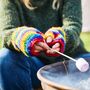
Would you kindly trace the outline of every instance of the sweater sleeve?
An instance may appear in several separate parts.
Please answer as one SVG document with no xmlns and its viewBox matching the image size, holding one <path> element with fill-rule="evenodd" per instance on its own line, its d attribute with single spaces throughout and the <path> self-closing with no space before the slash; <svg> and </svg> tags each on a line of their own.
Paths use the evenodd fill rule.
<svg viewBox="0 0 90 90">
<path fill-rule="evenodd" d="M 66 52 L 70 53 L 76 49 L 79 45 L 80 44 L 80 40 L 79 37 L 81 32 L 82 26 L 82 15 L 81 4 L 81 0 L 64 0 L 63 7 L 63 12 L 62 10 L 63 16 L 62 14 L 63 20 L 63 29 L 65 30 L 66 34 L 66 47 L 65 52 L 68 53 Z"/>
<path fill-rule="evenodd" d="M 17 8 L 16 8 L 14 3 L 11 2 L 13 1 L 7 0 L 0 0 L 0 47 L 7 47 L 13 49 L 13 47 L 11 43 L 11 36 L 14 30 L 15 32 L 16 28 L 20 26 L 20 19 L 18 13 Z"/>
</svg>

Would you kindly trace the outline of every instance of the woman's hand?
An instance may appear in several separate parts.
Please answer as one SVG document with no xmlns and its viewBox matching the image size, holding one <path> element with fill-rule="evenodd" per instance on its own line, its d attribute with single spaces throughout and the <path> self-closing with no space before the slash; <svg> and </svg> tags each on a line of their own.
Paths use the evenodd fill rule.
<svg viewBox="0 0 90 90">
<path fill-rule="evenodd" d="M 40 53 L 41 51 L 45 52 L 50 55 L 51 55 L 55 54 L 56 53 L 52 51 L 54 50 L 61 51 L 60 50 L 60 44 L 58 43 L 54 44 L 51 49 L 50 47 L 49 47 L 46 42 L 38 42 L 40 43 L 36 43 L 34 46 L 34 52 L 36 53 Z M 47 42 L 50 41 L 48 42 L 52 41 L 50 37 L 47 39 Z M 52 50 L 52 49 L 53 49 L 53 50 Z"/>
<path fill-rule="evenodd" d="M 12 38 L 12 43 L 16 50 L 20 51 L 25 54 L 25 55 L 29 57 L 30 56 L 37 56 L 40 54 L 38 52 L 42 51 L 48 47 L 45 45 L 44 44 L 45 40 L 44 39 L 44 34 L 37 29 L 32 27 L 19 27 L 14 33 L 13 31 Z M 38 43 L 41 45 L 36 44 L 39 42 L 43 42 L 42 43 Z"/>
<path fill-rule="evenodd" d="M 56 53 L 52 51 L 52 49 L 55 50 L 60 51 L 60 43 L 54 43 L 56 44 L 52 45 L 51 49 L 49 49 L 45 52 L 48 54 L 54 54 Z M 53 40 L 53 38 L 52 37 L 48 37 L 46 40 L 47 43 L 51 43 Z"/>
<path fill-rule="evenodd" d="M 34 50 L 35 48 L 34 52 L 37 52 L 46 51 L 50 49 L 48 45 L 44 42 L 39 42 L 34 45 Z"/>
<path fill-rule="evenodd" d="M 52 50 L 47 50 L 46 54 L 49 56 L 59 56 L 59 54 L 55 53 L 52 49 L 56 50 L 63 53 L 65 49 L 65 34 L 64 29 L 63 31 L 61 27 L 53 27 L 49 29 L 45 34 L 45 40 L 48 45 L 51 49 Z"/>
</svg>

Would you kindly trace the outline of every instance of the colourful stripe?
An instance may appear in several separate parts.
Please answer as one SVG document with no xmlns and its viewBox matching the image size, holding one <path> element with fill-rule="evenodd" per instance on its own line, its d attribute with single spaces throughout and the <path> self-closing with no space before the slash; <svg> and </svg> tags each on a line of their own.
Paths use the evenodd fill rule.
<svg viewBox="0 0 90 90">
<path fill-rule="evenodd" d="M 21 50 L 26 56 L 33 55 L 33 53 L 35 54 L 35 52 L 32 51 L 32 52 L 30 50 L 27 50 L 33 47 L 30 47 L 30 45 L 32 46 L 32 45 L 34 45 L 35 42 L 37 42 L 37 41 L 43 41 L 43 38 L 44 38 L 44 34 L 40 32 L 39 30 L 37 30 L 36 28 L 33 28 L 33 27 L 26 27 L 25 25 L 24 27 L 20 27 L 16 29 L 16 31 L 13 32 L 13 34 L 12 34 L 12 43 L 15 49 L 20 51 Z M 29 47 L 29 48 L 28 47 Z M 33 53 L 32 52 L 33 52 Z M 31 54 L 30 53 L 31 53 Z"/>
</svg>

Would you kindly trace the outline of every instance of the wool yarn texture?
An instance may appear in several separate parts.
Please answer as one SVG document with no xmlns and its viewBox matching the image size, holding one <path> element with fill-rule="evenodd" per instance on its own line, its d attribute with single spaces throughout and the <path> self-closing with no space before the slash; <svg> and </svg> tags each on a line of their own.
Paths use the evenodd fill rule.
<svg viewBox="0 0 90 90">
<path fill-rule="evenodd" d="M 18 27 L 16 31 L 13 32 L 12 37 L 12 43 L 15 49 L 22 52 L 27 56 L 38 56 L 39 54 L 40 53 L 33 51 L 35 50 L 34 45 L 39 42 L 45 42 L 45 41 L 49 36 L 53 38 L 53 41 L 49 43 L 47 43 L 49 46 L 50 47 L 54 45 L 55 43 L 59 43 L 60 45 L 60 52 L 62 52 L 63 53 L 65 49 L 66 39 L 65 41 L 66 36 L 65 38 L 65 33 L 63 29 L 60 27 L 53 27 L 51 28 L 44 34 L 37 29 L 36 28 L 23 26 L 24 27 Z M 46 53 L 47 56 L 59 56 L 59 54 L 55 54 L 57 53 L 53 54 L 48 54 Z"/>
<path fill-rule="evenodd" d="M 13 31 L 12 38 L 12 43 L 15 49 L 19 51 L 22 51 L 26 56 L 30 56 L 35 55 L 33 56 L 37 56 L 40 54 L 38 52 L 34 52 L 35 48 L 34 50 L 34 45 L 38 42 L 44 42 L 44 34 L 40 32 L 40 31 L 35 28 L 31 27 L 24 27 L 26 26 L 22 27 L 17 28 L 17 29 L 14 33 Z"/>
<path fill-rule="evenodd" d="M 63 52 L 65 51 L 66 37 L 65 31 L 60 27 L 53 27 L 49 29 L 45 34 L 45 39 L 48 39 L 46 38 L 50 37 L 54 40 L 51 41 L 53 42 L 47 43 L 52 49 L 52 47 L 55 43 L 59 43 L 60 45 L 60 52 L 64 53 Z M 56 53 L 52 54 L 49 54 L 45 53 L 49 56 L 60 56 L 60 55 Z"/>
</svg>

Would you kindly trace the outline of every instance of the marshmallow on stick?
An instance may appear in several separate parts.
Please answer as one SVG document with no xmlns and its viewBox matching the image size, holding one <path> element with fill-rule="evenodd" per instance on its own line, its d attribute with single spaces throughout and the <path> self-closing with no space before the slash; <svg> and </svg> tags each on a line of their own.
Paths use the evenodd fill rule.
<svg viewBox="0 0 90 90">
<path fill-rule="evenodd" d="M 89 63 L 83 58 L 81 58 L 77 59 L 77 60 L 67 55 L 62 53 L 55 50 L 52 50 L 57 53 L 70 59 L 70 60 L 74 60 L 72 61 L 76 62 L 76 67 L 77 67 L 79 71 L 84 72 L 86 72 L 89 68 Z"/>
<path fill-rule="evenodd" d="M 76 60 L 76 67 L 82 72 L 84 72 L 88 70 L 89 69 L 89 65 L 87 61 L 83 58 L 80 58 Z"/>
</svg>

